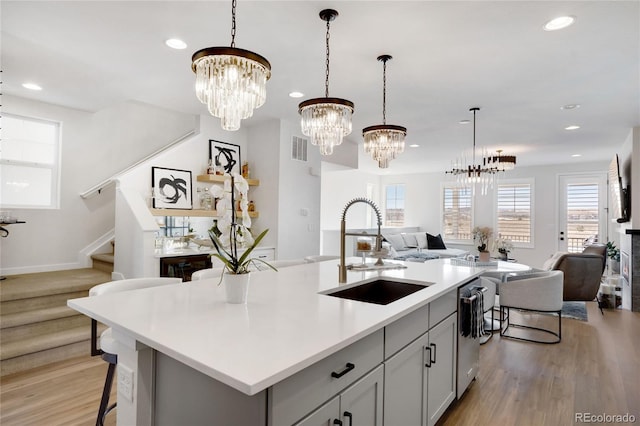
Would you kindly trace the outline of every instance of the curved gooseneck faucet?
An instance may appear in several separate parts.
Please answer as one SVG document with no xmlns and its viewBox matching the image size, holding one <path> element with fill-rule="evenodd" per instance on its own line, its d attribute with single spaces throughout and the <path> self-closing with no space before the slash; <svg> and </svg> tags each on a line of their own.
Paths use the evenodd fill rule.
<svg viewBox="0 0 640 426">
<path fill-rule="evenodd" d="M 349 208 L 356 203 L 364 203 L 372 207 L 376 214 L 377 218 L 377 230 L 375 251 L 380 253 L 382 244 L 382 237 L 381 233 L 382 217 L 379 209 L 374 202 L 366 198 L 358 197 L 360 198 L 355 198 L 348 202 L 344 208 L 342 213 L 340 239 L 340 252 L 339 275 L 339 283 L 346 283 L 346 272 L 347 268 L 345 263 L 345 238 L 347 235 L 354 236 L 370 235 L 371 234 L 353 233 L 346 233 L 346 215 Z M 376 264 L 382 264 L 380 258 Z"/>
</svg>

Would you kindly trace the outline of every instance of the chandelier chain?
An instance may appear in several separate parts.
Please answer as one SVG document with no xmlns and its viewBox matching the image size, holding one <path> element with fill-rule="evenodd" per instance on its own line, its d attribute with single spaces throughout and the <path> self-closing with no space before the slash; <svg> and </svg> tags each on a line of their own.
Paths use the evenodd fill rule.
<svg viewBox="0 0 640 426">
<path fill-rule="evenodd" d="M 234 48 L 235 46 L 236 26 L 236 10 L 237 0 L 232 0 L 232 19 L 231 34 L 232 38 L 231 43 L 231 47 Z"/>
<path fill-rule="evenodd" d="M 326 27 L 327 27 L 326 34 L 326 61 L 325 84 L 325 97 L 329 97 L 329 83 L 330 53 L 329 40 L 330 42 L 330 20 L 327 20 Z"/>
<path fill-rule="evenodd" d="M 386 60 L 384 60 L 383 63 L 383 124 L 386 124 Z"/>
</svg>

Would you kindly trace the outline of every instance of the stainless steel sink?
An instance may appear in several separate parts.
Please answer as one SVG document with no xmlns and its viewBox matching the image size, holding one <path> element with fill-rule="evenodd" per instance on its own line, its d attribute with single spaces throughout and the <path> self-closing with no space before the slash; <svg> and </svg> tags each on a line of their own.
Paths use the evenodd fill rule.
<svg viewBox="0 0 640 426">
<path fill-rule="evenodd" d="M 432 283 L 424 283 L 420 284 L 404 282 L 387 279 L 375 279 L 375 280 L 341 289 L 336 289 L 322 293 L 327 295 L 347 299 L 383 305 L 386 305 L 425 288 Z"/>
</svg>

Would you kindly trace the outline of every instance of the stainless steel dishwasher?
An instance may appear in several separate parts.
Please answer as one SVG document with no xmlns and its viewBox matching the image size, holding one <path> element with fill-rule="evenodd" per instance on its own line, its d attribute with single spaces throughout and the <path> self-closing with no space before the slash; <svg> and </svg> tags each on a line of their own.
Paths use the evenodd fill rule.
<svg viewBox="0 0 640 426">
<path fill-rule="evenodd" d="M 487 289 L 481 285 L 481 279 L 477 278 L 458 288 L 458 339 L 457 346 L 458 350 L 457 359 L 457 398 L 460 399 L 468 387 L 475 378 L 477 374 L 479 366 L 479 354 L 480 340 L 478 335 L 474 337 L 474 333 L 463 333 L 463 328 L 471 319 L 465 316 L 473 314 L 470 307 L 477 298 L 481 296 Z M 482 317 L 482 312 L 478 314 Z"/>
</svg>

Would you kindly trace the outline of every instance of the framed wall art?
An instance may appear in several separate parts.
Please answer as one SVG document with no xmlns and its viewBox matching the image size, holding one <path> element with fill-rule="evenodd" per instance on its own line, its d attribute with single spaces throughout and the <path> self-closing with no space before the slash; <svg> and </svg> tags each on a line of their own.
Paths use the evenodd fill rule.
<svg viewBox="0 0 640 426">
<path fill-rule="evenodd" d="M 153 208 L 180 209 L 193 209 L 192 192 L 192 176 L 191 171 L 158 167 L 152 167 Z"/>
<path fill-rule="evenodd" d="M 213 166 L 222 168 L 224 173 L 236 173 L 240 174 L 242 165 L 241 158 L 240 146 L 238 145 L 228 143 L 214 140 L 209 140 L 209 160 L 211 158 Z"/>
</svg>

